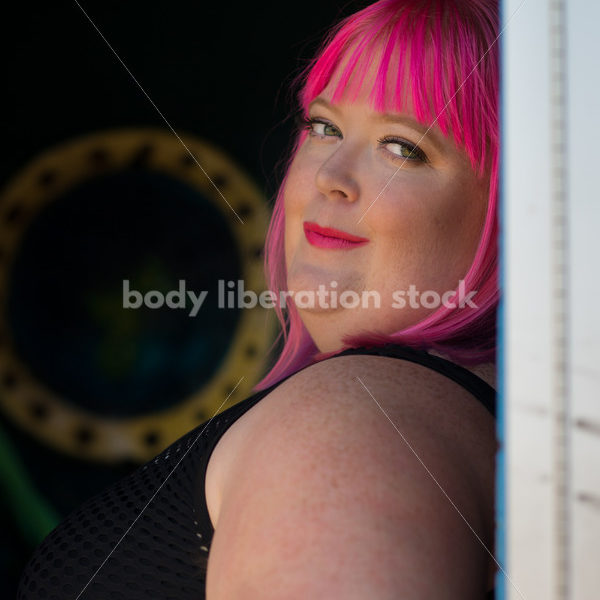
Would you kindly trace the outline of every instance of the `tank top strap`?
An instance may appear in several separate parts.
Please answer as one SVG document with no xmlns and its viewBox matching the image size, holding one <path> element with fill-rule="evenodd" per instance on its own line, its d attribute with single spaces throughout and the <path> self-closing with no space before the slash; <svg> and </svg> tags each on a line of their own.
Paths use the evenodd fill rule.
<svg viewBox="0 0 600 600">
<path fill-rule="evenodd" d="M 206 443 L 197 466 L 197 472 L 201 474 L 201 486 L 195 490 L 195 505 L 199 507 L 197 518 L 201 530 L 207 532 L 207 542 L 210 543 L 214 532 L 206 504 L 205 495 L 205 480 L 208 463 L 212 453 L 218 442 L 228 429 L 242 416 L 262 399 L 280 383 L 255 393 L 231 407 L 216 415 L 211 420 L 189 433 L 197 432 L 203 426 L 202 433 L 205 437 Z"/>
<path fill-rule="evenodd" d="M 441 357 L 432 355 L 425 351 L 402 345 L 392 344 L 377 347 L 363 347 L 347 349 L 334 356 L 355 355 L 376 355 L 396 358 L 422 365 L 436 371 L 454 381 L 471 393 L 495 418 L 496 414 L 496 390 L 482 379 L 467 369 Z"/>
</svg>

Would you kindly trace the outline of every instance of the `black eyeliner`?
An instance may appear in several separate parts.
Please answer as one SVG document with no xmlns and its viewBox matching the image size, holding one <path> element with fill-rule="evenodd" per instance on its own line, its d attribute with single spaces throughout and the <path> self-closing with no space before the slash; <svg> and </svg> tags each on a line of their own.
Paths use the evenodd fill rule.
<svg viewBox="0 0 600 600">
<path fill-rule="evenodd" d="M 423 162 L 427 163 L 429 162 L 428 158 L 424 152 L 417 146 L 401 138 L 390 136 L 385 137 L 381 138 L 377 141 L 382 145 L 387 144 L 397 144 L 402 145 L 408 148 L 410 152 L 415 158 L 411 158 L 411 156 L 405 157 L 399 155 L 395 155 L 398 159 L 411 160 L 417 159 Z"/>
</svg>

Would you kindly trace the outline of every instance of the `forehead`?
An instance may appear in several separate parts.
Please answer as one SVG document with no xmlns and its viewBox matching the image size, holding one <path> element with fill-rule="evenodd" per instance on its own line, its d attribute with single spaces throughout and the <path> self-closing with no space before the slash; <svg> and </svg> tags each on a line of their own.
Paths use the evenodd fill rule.
<svg viewBox="0 0 600 600">
<path fill-rule="evenodd" d="M 413 88 L 410 76 L 409 56 L 400 52 L 397 47 L 387 57 L 382 44 L 375 45 L 370 52 L 354 43 L 341 57 L 329 80 L 317 96 L 312 99 L 309 105 L 316 101 L 324 100 L 332 106 L 357 103 L 368 106 L 386 121 L 398 120 L 411 125 L 422 134 L 431 137 L 438 147 L 444 145 L 444 141 L 448 136 L 443 134 L 438 125 L 434 116 L 430 116 L 433 112 L 433 107 L 428 104 L 427 110 L 416 111 L 414 97 L 418 95 Z M 427 95 L 420 102 L 429 102 Z"/>
</svg>

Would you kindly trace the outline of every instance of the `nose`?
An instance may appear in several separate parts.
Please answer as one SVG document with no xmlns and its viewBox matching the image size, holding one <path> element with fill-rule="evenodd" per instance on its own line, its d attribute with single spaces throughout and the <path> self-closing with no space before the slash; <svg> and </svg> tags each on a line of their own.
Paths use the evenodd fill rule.
<svg viewBox="0 0 600 600">
<path fill-rule="evenodd" d="M 352 202 L 358 200 L 359 188 L 355 176 L 356 170 L 354 164 L 354 160 L 349 156 L 347 152 L 343 152 L 341 147 L 338 147 L 323 163 L 318 170 L 315 177 L 315 182 L 318 190 L 329 199 L 335 200 L 342 199 Z"/>
</svg>

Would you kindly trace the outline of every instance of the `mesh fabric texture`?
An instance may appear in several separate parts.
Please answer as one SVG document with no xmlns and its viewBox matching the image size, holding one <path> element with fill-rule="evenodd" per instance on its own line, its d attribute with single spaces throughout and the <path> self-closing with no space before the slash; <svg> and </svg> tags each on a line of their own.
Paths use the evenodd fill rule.
<svg viewBox="0 0 600 600">
<path fill-rule="evenodd" d="M 155 458 L 109 488 L 86 502 L 55 529 L 36 550 L 21 578 L 16 600 L 139 600 L 202 600 L 205 596 L 205 582 L 208 554 L 214 532 L 206 506 L 204 491 L 206 468 L 212 451 L 221 437 L 233 423 L 277 386 L 279 382 L 228 409 L 184 435 Z M 495 416 L 495 391 L 489 385 L 467 370 L 443 359 L 410 348 L 389 345 L 380 348 L 346 350 L 338 355 L 365 354 L 395 357 L 424 365 L 449 377 L 470 392 Z M 486 600 L 494 600 L 493 592 Z"/>
</svg>

